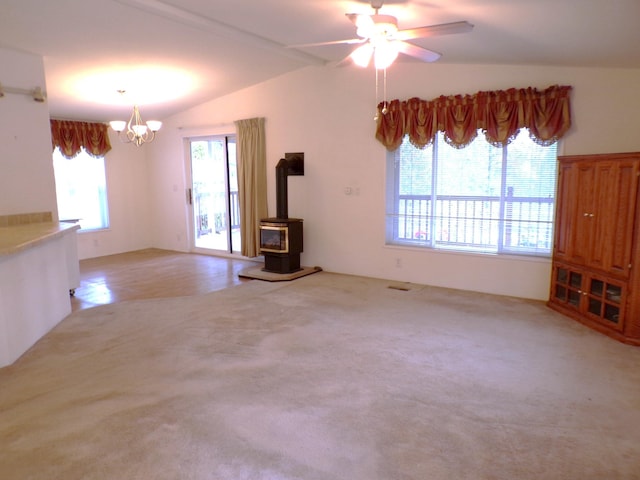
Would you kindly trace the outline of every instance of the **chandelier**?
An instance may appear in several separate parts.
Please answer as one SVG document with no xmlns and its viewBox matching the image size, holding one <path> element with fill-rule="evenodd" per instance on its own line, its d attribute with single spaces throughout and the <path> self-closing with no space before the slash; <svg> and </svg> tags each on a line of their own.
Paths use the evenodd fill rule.
<svg viewBox="0 0 640 480">
<path fill-rule="evenodd" d="M 155 137 L 155 133 L 161 128 L 163 122 L 152 120 L 143 122 L 137 105 L 134 105 L 132 114 L 128 122 L 121 120 L 109 121 L 111 127 L 118 135 L 121 141 L 125 143 L 134 143 L 137 147 L 145 143 L 149 143 L 153 141 Z M 125 94 L 124 90 L 119 90 L 118 93 Z"/>
</svg>

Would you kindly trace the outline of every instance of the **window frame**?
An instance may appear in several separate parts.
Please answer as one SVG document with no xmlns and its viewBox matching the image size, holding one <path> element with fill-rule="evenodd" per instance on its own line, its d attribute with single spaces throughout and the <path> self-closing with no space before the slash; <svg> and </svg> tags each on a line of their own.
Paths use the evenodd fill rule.
<svg viewBox="0 0 640 480">
<path fill-rule="evenodd" d="M 109 190 L 107 170 L 106 156 L 102 155 L 93 155 L 88 153 L 83 146 L 78 154 L 70 159 L 65 157 L 61 152 L 59 147 L 56 147 L 52 155 L 52 159 L 54 171 L 54 177 L 56 185 L 56 200 L 60 221 L 77 221 L 81 227 L 78 231 L 81 233 L 88 232 L 96 232 L 109 230 L 111 225 L 109 198 Z M 101 218 L 101 223 L 98 227 L 93 225 L 87 226 L 82 226 L 82 215 L 74 213 L 79 213 L 77 209 L 69 218 L 69 215 L 61 215 L 60 202 L 59 189 L 63 188 L 60 184 L 63 180 L 59 179 L 56 173 L 55 163 L 67 161 L 71 162 L 88 161 L 102 161 L 102 174 L 105 176 L 97 187 L 98 191 L 97 196 L 101 197 L 95 201 L 99 203 L 100 213 L 93 218 Z"/>
<path fill-rule="evenodd" d="M 497 196 L 470 195 L 463 197 L 468 201 L 491 203 L 497 202 L 498 216 L 465 218 L 471 222 L 488 222 L 496 224 L 490 230 L 496 232 L 496 243 L 473 244 L 450 241 L 442 241 L 442 232 L 437 228 L 436 221 L 451 218 L 454 224 L 459 217 L 450 217 L 441 215 L 437 208 L 442 207 L 444 195 L 440 195 L 437 189 L 439 168 L 437 163 L 444 159 L 438 157 L 439 145 L 444 145 L 443 135 L 440 131 L 431 146 L 427 146 L 431 149 L 430 191 L 423 195 L 401 195 L 400 157 L 402 146 L 407 146 L 408 136 L 404 138 L 401 146 L 394 151 L 387 152 L 385 235 L 385 245 L 390 246 L 413 247 L 461 253 L 473 253 L 487 255 L 508 255 L 541 257 L 550 258 L 552 253 L 557 181 L 557 158 L 560 153 L 560 144 L 556 141 L 551 190 L 553 197 L 508 197 L 507 172 L 509 165 L 509 146 L 502 147 L 500 171 L 500 190 Z M 507 208 L 525 204 L 534 205 L 538 213 L 538 219 L 507 219 L 505 213 Z M 423 209 L 416 214 L 416 208 L 401 207 L 402 196 L 419 198 L 428 205 L 428 209 Z M 533 224 L 536 235 L 532 235 L 533 240 L 532 244 L 520 244 Z M 520 226 L 516 245 L 511 237 L 513 226 Z M 417 230 L 421 235 L 412 231 L 419 222 L 427 228 Z M 485 141 L 480 130 L 475 141 Z M 528 129 L 522 129 L 519 135 L 528 135 Z M 474 228 L 465 223 L 461 229 Z M 403 230 L 401 222 L 404 218 L 405 224 Z"/>
</svg>

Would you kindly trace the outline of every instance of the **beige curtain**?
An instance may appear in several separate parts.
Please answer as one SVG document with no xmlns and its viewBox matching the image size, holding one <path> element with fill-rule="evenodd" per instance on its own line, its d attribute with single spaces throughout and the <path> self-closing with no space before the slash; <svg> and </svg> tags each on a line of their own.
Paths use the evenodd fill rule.
<svg viewBox="0 0 640 480">
<path fill-rule="evenodd" d="M 248 257 L 257 257 L 260 253 L 260 220 L 268 216 L 267 199 L 266 148 L 264 118 L 253 118 L 236 121 L 237 137 L 237 147 L 239 203 L 241 223 L 240 228 L 242 241 L 241 246 L 241 254 Z"/>
</svg>

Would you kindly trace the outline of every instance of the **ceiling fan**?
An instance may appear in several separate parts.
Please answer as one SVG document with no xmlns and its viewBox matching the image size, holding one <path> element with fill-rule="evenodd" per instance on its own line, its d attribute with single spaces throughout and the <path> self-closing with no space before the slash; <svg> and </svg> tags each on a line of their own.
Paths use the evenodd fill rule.
<svg viewBox="0 0 640 480">
<path fill-rule="evenodd" d="M 356 34 L 358 38 L 306 44 L 293 46 L 294 48 L 342 44 L 361 44 L 347 58 L 338 64 L 339 65 L 351 60 L 358 66 L 367 67 L 373 57 L 375 69 L 384 69 L 391 65 L 400 53 L 413 57 L 425 62 L 434 62 L 440 58 L 441 54 L 415 45 L 406 41 L 413 39 L 426 37 L 469 32 L 473 29 L 473 25 L 465 21 L 456 22 L 399 30 L 397 18 L 391 15 L 378 14 L 384 0 L 372 0 L 371 5 L 374 10 L 375 14 L 345 14 L 356 27 Z"/>
</svg>

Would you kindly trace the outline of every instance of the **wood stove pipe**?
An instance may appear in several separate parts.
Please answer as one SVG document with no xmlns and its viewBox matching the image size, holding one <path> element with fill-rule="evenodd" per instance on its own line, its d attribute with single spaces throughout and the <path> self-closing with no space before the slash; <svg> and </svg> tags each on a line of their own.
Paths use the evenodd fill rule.
<svg viewBox="0 0 640 480">
<path fill-rule="evenodd" d="M 276 166 L 276 198 L 277 218 L 282 219 L 288 219 L 288 180 L 287 180 L 289 168 L 289 162 L 285 159 L 281 159 Z"/>
</svg>

